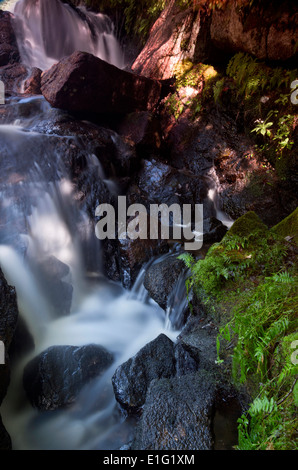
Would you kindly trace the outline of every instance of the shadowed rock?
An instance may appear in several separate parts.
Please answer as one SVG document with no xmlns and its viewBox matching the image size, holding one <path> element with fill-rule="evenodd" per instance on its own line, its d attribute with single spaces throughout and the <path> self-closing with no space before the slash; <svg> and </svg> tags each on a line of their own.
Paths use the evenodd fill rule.
<svg viewBox="0 0 298 470">
<path fill-rule="evenodd" d="M 11 13 L 0 10 L 0 66 L 4 66 L 10 63 L 14 63 L 19 61 L 20 57 L 17 44 L 15 34 L 12 25 L 12 17 Z"/>
<path fill-rule="evenodd" d="M 137 429 L 135 439 L 132 445 L 133 450 L 211 450 L 213 443 L 211 428 L 211 422 L 216 390 L 213 380 L 204 370 L 196 373 L 168 379 L 155 380 L 151 383 L 143 410 L 143 414 Z"/>
<path fill-rule="evenodd" d="M 145 78 L 122 70 L 88 53 L 74 52 L 72 55 L 62 60 L 43 73 L 41 81 L 41 90 L 43 95 L 53 107 L 72 111 L 83 112 L 117 114 L 127 114 L 131 112 L 150 110 L 156 105 L 160 97 L 161 85 L 158 81 Z"/>
<path fill-rule="evenodd" d="M 185 263 L 181 260 L 177 259 L 177 257 L 171 257 L 158 263 L 151 265 L 146 272 L 144 280 L 144 286 L 148 291 L 153 300 L 154 300 L 159 304 L 161 308 L 166 309 L 167 305 L 168 297 L 172 291 L 176 282 L 177 282 L 180 275 L 185 269 Z"/>
<path fill-rule="evenodd" d="M 115 396 L 117 400 L 123 408 L 132 411 L 137 411 L 145 402 L 147 390 L 152 380 L 175 375 L 175 362 L 174 343 L 166 336 L 161 334 L 153 341 L 149 343 L 143 348 L 132 358 L 117 368 L 112 380 Z"/>
<path fill-rule="evenodd" d="M 76 399 L 82 387 L 94 378 L 102 374 L 113 362 L 113 356 L 104 348 L 98 345 L 87 345 L 82 347 L 68 346 L 52 346 L 29 362 L 24 370 L 23 382 L 26 393 L 33 407 L 43 410 L 54 410 L 72 404 Z"/>
</svg>

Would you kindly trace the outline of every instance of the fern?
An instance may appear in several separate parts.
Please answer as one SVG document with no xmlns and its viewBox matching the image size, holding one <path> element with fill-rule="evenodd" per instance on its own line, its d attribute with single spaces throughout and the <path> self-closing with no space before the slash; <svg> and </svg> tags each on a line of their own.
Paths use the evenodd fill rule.
<svg viewBox="0 0 298 470">
<path fill-rule="evenodd" d="M 251 405 L 248 411 L 248 412 L 252 418 L 260 414 L 268 413 L 272 413 L 272 412 L 277 410 L 277 404 L 272 396 L 269 400 L 266 396 L 261 398 L 256 398 Z"/>
</svg>

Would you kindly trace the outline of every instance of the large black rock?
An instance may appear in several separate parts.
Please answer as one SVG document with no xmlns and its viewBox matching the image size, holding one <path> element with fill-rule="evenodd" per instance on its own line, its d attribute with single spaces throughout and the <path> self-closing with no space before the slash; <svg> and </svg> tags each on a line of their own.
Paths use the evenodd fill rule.
<svg viewBox="0 0 298 470">
<path fill-rule="evenodd" d="M 106 349 L 101 346 L 92 344 L 80 347 L 70 346 L 54 346 L 49 348 L 37 356 L 27 364 L 24 370 L 23 381 L 25 391 L 32 406 L 42 410 L 54 410 L 72 404 L 76 399 L 83 386 L 96 377 L 101 375 L 113 362 L 113 357 Z"/>
<path fill-rule="evenodd" d="M 123 408 L 132 412 L 138 411 L 145 402 L 147 390 L 152 380 L 164 377 L 170 377 L 174 376 L 176 371 L 175 364 L 175 358 L 174 343 L 165 335 L 161 334 L 154 340 L 141 349 L 135 356 L 117 368 L 113 376 L 112 380 L 115 396 L 117 400 Z"/>
<path fill-rule="evenodd" d="M 136 111 L 144 111 L 149 110 L 156 106 L 160 97 L 161 85 L 157 80 L 152 80 L 120 69 L 88 53 L 77 51 L 62 60 L 43 73 L 41 81 L 41 91 L 48 102 L 54 107 L 71 111 L 116 114 L 125 114 Z"/>
<path fill-rule="evenodd" d="M 161 308 L 166 309 L 168 298 L 180 276 L 186 269 L 185 264 L 183 261 L 174 256 L 172 256 L 153 264 L 147 269 L 144 280 L 144 286 L 148 291 L 152 299 L 158 303 Z"/>
<path fill-rule="evenodd" d="M 215 401 L 216 389 L 213 378 L 205 371 L 199 371 L 195 373 L 167 379 L 155 380 L 150 385 L 140 421 L 131 448 L 135 450 L 211 450 L 213 445 L 212 430 L 212 418 Z"/>
</svg>

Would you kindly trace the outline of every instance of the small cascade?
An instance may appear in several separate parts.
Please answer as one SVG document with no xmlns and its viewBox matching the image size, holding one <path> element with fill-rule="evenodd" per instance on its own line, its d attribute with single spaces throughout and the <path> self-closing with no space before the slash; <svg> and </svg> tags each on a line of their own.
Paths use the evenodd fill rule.
<svg viewBox="0 0 298 470">
<path fill-rule="evenodd" d="M 128 442 L 133 423 L 123 419 L 115 400 L 111 382 L 115 369 L 137 353 L 141 348 L 162 333 L 175 341 L 183 324 L 183 317 L 188 303 L 185 285 L 187 270 L 182 273 L 169 296 L 166 314 L 150 297 L 144 286 L 145 271 L 153 264 L 178 254 L 174 251 L 150 260 L 141 270 L 131 292 L 125 291 L 122 286 L 105 279 L 101 264 L 100 243 L 95 236 L 94 226 L 74 195 L 74 186 L 64 157 L 76 138 L 56 135 L 55 130 L 45 128 L 48 114 L 62 111 L 52 110 L 41 96 L 22 99 L 12 97 L 7 106 L 7 120 L 0 125 L 0 265 L 9 283 L 16 287 L 20 315 L 33 339 L 34 348 L 14 366 L 9 391 L 0 412 L 16 450 L 38 450 L 57 449 L 66 450 L 119 449 Z M 46 69 L 59 60 L 77 50 L 89 52 L 121 68 L 124 64 L 122 52 L 114 35 L 112 23 L 106 16 L 71 7 L 57 0 L 21 0 L 16 4 L 14 24 L 23 61 L 28 65 Z M 31 359 L 51 346 L 81 346 L 95 344 L 107 349 L 114 357 L 114 363 L 99 379 L 95 379 L 82 389 L 74 405 L 51 413 L 40 412 L 32 408 L 24 395 L 22 376 L 24 367 Z M 85 151 L 87 173 L 105 181 L 111 193 L 117 194 L 117 187 L 107 179 L 97 159 Z M 209 195 L 217 209 L 216 186 L 210 185 Z M 97 277 L 92 278 L 86 258 L 91 260 Z M 225 220 L 217 208 L 218 219 Z"/>
<path fill-rule="evenodd" d="M 131 293 L 127 293 L 121 286 L 106 279 L 101 272 L 101 263 L 96 261 L 100 253 L 100 242 L 94 243 L 95 234 L 85 213 L 81 211 L 73 194 L 73 187 L 63 160 L 65 146 L 59 144 L 68 138 L 33 132 L 30 127 L 36 125 L 30 116 L 19 121 L 23 125 L 7 124 L 0 126 L 1 159 L 0 170 L 0 265 L 9 283 L 16 287 L 20 314 L 33 338 L 34 348 L 14 366 L 9 391 L 1 409 L 1 414 L 16 449 L 117 449 L 126 443 L 133 424 L 123 420 L 118 410 L 111 384 L 111 378 L 117 366 L 121 364 L 137 353 L 143 346 L 163 332 L 175 342 L 178 332 L 167 324 L 164 311 L 145 295 L 142 280 L 146 265 L 141 272 Z M 33 409 L 24 396 L 22 377 L 24 367 L 31 359 L 51 346 L 66 345 L 82 346 L 91 344 L 101 345 L 114 355 L 114 363 L 103 375 L 83 389 L 74 406 L 54 413 L 43 413 Z M 98 271 L 96 281 L 90 277 L 85 261 L 85 253 L 88 248 Z M 97 174 L 98 178 L 106 176 L 91 154 L 87 160 L 88 172 Z M 41 120 L 43 109 L 38 106 Z"/>
<path fill-rule="evenodd" d="M 114 34 L 113 24 L 106 15 L 89 12 L 84 7 L 76 8 L 57 0 L 21 0 L 15 4 L 14 13 L 14 27 L 23 64 L 33 67 L 37 67 L 43 70 L 49 69 L 53 64 L 77 51 L 88 52 L 120 68 L 124 67 L 124 57 L 117 39 Z"/>
<path fill-rule="evenodd" d="M 186 290 L 186 281 L 189 276 L 188 270 L 186 269 L 181 273 L 168 298 L 167 304 L 166 315 L 166 328 L 169 329 L 175 327 L 175 329 L 180 330 L 183 326 L 185 320 L 184 315 L 187 309 L 188 305 L 188 296 Z"/>
<path fill-rule="evenodd" d="M 212 201 L 215 210 L 215 214 L 216 218 L 222 222 L 226 227 L 230 228 L 233 224 L 234 221 L 225 213 L 220 209 L 219 198 L 219 189 L 220 185 L 215 171 L 213 168 L 212 171 L 210 175 L 205 177 L 208 179 L 209 190 L 208 193 L 208 197 L 210 201 Z"/>
</svg>

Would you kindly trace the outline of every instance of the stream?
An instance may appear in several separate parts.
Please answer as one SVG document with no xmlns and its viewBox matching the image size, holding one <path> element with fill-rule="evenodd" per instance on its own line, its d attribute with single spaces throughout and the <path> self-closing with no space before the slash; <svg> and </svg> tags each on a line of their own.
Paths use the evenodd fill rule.
<svg viewBox="0 0 298 470">
<path fill-rule="evenodd" d="M 74 186 L 65 163 L 65 147 L 74 143 L 71 137 L 37 132 L 36 127 L 52 109 L 42 96 L 27 97 L 9 98 L 7 104 L 12 110 L 6 123 L 0 125 L 0 142 L 2 155 L 0 173 L 0 264 L 8 282 L 16 288 L 19 310 L 33 339 L 35 348 L 14 364 L 9 390 L 1 409 L 2 417 L 16 450 L 35 450 L 58 449 L 64 450 L 121 449 L 130 441 L 135 425 L 134 421 L 121 413 L 115 399 L 111 381 L 115 369 L 137 353 L 141 348 L 163 332 L 174 342 L 179 334 L 177 326 L 187 304 L 183 276 L 172 297 L 179 295 L 179 304 L 169 301 L 166 314 L 149 296 L 143 285 L 145 266 L 141 271 L 132 289 L 128 292 L 119 283 L 108 280 L 103 274 L 100 241 L 95 238 L 94 224 L 76 202 Z M 89 52 L 121 68 L 125 67 L 125 60 L 113 32 L 113 26 L 107 17 L 80 10 L 85 21 L 70 7 L 55 0 L 34 2 L 30 0 L 20 0 L 15 7 L 15 29 L 23 63 L 45 70 L 64 56 L 78 49 Z M 74 405 L 62 410 L 47 412 L 37 411 L 29 404 L 22 386 L 22 375 L 25 363 L 51 346 L 64 345 L 82 346 L 96 343 L 106 348 L 114 357 L 113 363 L 100 378 L 95 379 L 82 389 Z M 92 155 L 87 155 L 87 170 L 102 177 L 102 169 Z M 53 284 L 49 281 L 58 270 L 59 282 Z M 212 185 L 209 196 L 214 201 L 216 189 Z M 16 2 L 6 2 L 5 8 L 12 10 Z M 31 112 L 18 114 L 18 109 L 27 109 Z M 62 40 L 67 28 L 67 41 Z M 161 257 L 176 255 L 171 252 Z M 49 275 L 46 268 L 54 270 Z M 91 268 L 88 259 L 93 261 Z"/>
</svg>

